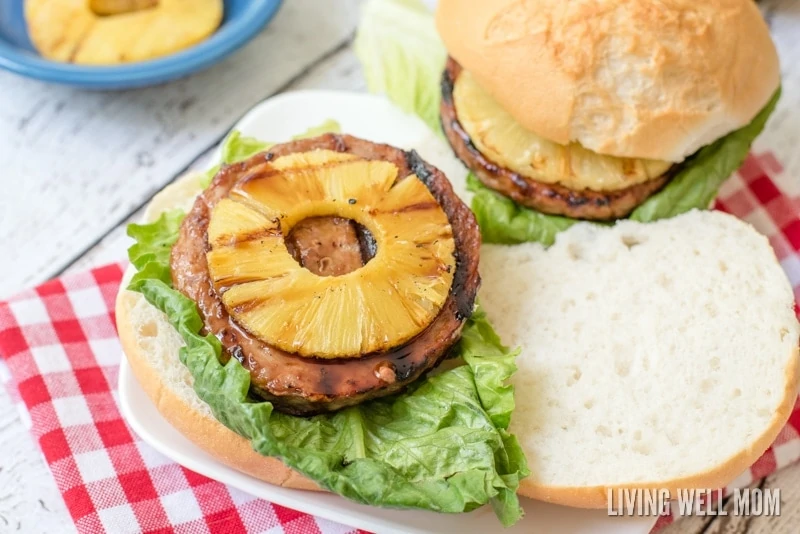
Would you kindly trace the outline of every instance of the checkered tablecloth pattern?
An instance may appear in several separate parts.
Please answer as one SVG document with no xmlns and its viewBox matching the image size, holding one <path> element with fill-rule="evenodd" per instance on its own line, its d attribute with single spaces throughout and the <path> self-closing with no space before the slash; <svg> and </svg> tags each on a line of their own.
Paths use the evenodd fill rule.
<svg viewBox="0 0 800 534">
<path fill-rule="evenodd" d="M 124 266 L 114 263 L 88 272 L 56 279 L 0 303 L 0 354 L 8 369 L 0 362 L 0 378 L 5 380 L 14 398 L 24 407 L 23 414 L 39 444 L 65 502 L 80 533 L 172 532 L 183 533 L 345 533 L 353 530 L 316 517 L 277 506 L 191 472 L 159 454 L 135 436 L 122 419 L 117 405 L 116 390 L 121 351 L 114 324 L 114 302 Z M 716 206 L 749 221 L 769 237 L 800 301 L 800 199 L 783 194 L 781 186 L 782 167 L 771 153 L 750 156 L 740 171 L 726 183 Z M 800 458 L 800 404 L 796 404 L 790 420 L 770 449 L 757 462 L 730 485 L 728 489 L 745 486 Z M 673 520 L 667 515 L 659 520 L 659 528 Z"/>
<path fill-rule="evenodd" d="M 141 441 L 122 420 L 117 404 L 116 391 L 121 351 L 114 323 L 114 301 L 123 272 L 122 264 L 114 264 L 54 280 L 0 303 L 0 352 L 10 373 L 2 373 L 14 398 L 25 406 L 24 416 L 37 440 L 79 533 L 214 533 L 225 534 L 248 533 L 339 534 L 357 531 L 335 523 L 272 504 L 182 468 Z"/>
</svg>

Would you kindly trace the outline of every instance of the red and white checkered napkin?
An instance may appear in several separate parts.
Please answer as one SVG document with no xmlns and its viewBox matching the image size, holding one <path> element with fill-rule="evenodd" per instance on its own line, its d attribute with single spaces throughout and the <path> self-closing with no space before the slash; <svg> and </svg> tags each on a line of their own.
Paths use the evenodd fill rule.
<svg viewBox="0 0 800 534">
<path fill-rule="evenodd" d="M 10 370 L 12 398 L 22 400 L 29 413 L 33 431 L 79 533 L 218 533 L 223 534 L 252 533 L 341 534 L 354 529 L 272 504 L 183 468 L 146 445 L 127 427 L 119 412 L 116 395 L 121 349 L 114 324 L 114 302 L 124 266 L 113 264 L 80 274 L 56 279 L 0 303 L 0 354 Z"/>
<path fill-rule="evenodd" d="M 347 527 L 263 501 L 182 468 L 140 441 L 122 421 L 115 397 L 121 351 L 114 325 L 113 307 L 122 274 L 122 265 L 114 264 L 54 280 L 0 303 L 0 354 L 10 370 L 9 388 L 28 410 L 33 431 L 80 533 L 170 532 L 234 534 L 264 532 L 318 533 L 331 534 L 352 531 Z M 747 220 L 768 235 L 794 287 L 796 297 L 800 298 L 800 200 L 782 192 L 779 184 L 783 170 L 771 154 L 750 157 L 739 173 L 726 183 L 717 206 Z M 796 405 L 790 420 L 770 449 L 753 466 L 734 481 L 730 488 L 746 485 L 800 458 L 800 403 Z M 671 516 L 660 519 L 659 527 L 671 521 Z"/>
</svg>

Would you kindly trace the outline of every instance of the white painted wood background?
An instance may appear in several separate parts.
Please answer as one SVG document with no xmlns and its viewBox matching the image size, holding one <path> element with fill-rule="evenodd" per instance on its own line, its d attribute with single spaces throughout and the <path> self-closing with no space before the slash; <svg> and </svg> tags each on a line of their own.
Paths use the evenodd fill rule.
<svg viewBox="0 0 800 534">
<path fill-rule="evenodd" d="M 87 92 L 44 84 L 0 72 L 0 159 L 2 163 L 0 205 L 0 298 L 56 275 L 123 258 L 128 242 L 123 229 L 153 194 L 191 165 L 202 165 L 208 152 L 247 109 L 276 92 L 301 88 L 364 90 L 364 81 L 351 48 L 360 0 L 286 0 L 278 16 L 252 43 L 230 58 L 207 71 L 167 85 L 127 92 Z M 6 394 L 0 386 L 0 532 L 41 533 L 75 532 L 72 523 L 37 447 Z M 800 515 L 800 466 L 781 471 L 761 483 L 766 487 L 780 487 L 783 493 L 783 517 L 721 520 L 694 518 L 682 520 L 663 533 L 795 533 Z M 800 38 L 800 2 L 796 0 L 762 1 L 781 50 L 784 78 L 800 79 Z M 793 126 L 776 116 L 765 136 L 778 140 Z M 785 94 L 781 106 L 800 106 L 800 94 Z"/>
</svg>

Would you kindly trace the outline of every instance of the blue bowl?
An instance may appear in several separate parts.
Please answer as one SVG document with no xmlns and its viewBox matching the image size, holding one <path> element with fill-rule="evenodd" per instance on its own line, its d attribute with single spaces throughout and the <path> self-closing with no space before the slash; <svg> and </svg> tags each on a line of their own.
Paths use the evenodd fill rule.
<svg viewBox="0 0 800 534">
<path fill-rule="evenodd" d="M 224 0 L 224 19 L 219 29 L 209 38 L 186 50 L 158 59 L 115 66 L 85 66 L 51 61 L 38 55 L 29 39 L 23 13 L 23 0 L 0 0 L 0 67 L 24 76 L 50 82 L 92 89 L 125 89 L 156 84 L 179 78 L 212 65 L 241 47 L 259 32 L 262 27 L 274 17 L 282 0 Z"/>
</svg>

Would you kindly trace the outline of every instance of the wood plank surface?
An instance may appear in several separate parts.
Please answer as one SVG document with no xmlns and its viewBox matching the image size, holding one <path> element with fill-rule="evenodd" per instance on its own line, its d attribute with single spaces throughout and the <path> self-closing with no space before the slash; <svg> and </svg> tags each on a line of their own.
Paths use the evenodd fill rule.
<svg viewBox="0 0 800 534">
<path fill-rule="evenodd" d="M 205 166 L 209 151 L 246 110 L 278 90 L 305 88 L 364 89 L 363 79 L 349 44 L 357 19 L 358 0 L 335 0 L 336 7 L 319 0 L 287 0 L 273 23 L 246 48 L 211 70 L 165 86 L 121 93 L 87 92 L 46 85 L 0 72 L 0 160 L 5 164 L 0 184 L 7 185 L 0 197 L 0 248 L 12 257 L 0 270 L 0 298 L 64 270 L 74 271 L 122 258 L 129 242 L 124 233 L 125 223 L 138 219 L 141 207 L 162 187 L 189 166 Z M 75 532 L 73 525 L 37 447 L 5 390 L 0 386 L 0 532 L 41 533 Z M 766 147 L 800 145 L 799 129 L 785 112 L 800 107 L 800 66 L 794 66 L 800 55 L 800 0 L 765 0 L 760 3 L 771 23 L 782 59 L 784 94 L 779 110 L 759 144 Z M 800 465 L 795 465 L 758 482 L 765 488 L 782 489 L 782 516 L 770 518 L 684 518 L 664 530 L 662 534 L 788 534 L 800 531 Z M 796 150 L 788 155 L 800 159 L 800 150 Z M 795 184 L 800 195 L 800 178 Z"/>
</svg>

